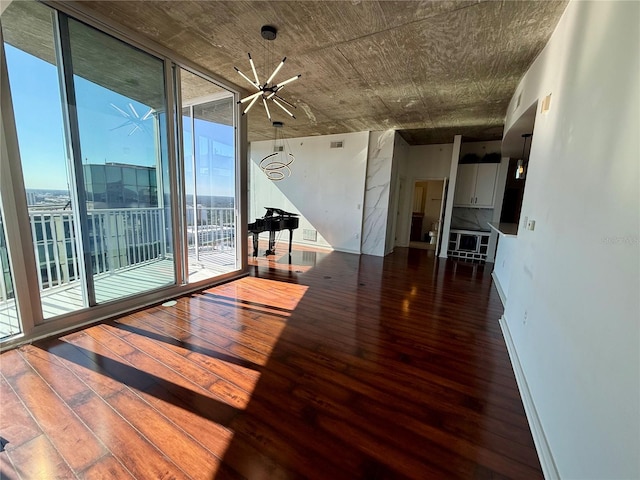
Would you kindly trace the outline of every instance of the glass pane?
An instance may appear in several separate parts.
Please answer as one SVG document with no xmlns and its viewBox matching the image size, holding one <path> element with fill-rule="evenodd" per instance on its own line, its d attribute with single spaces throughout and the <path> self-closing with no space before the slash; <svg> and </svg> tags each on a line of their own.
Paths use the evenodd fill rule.
<svg viewBox="0 0 640 480">
<path fill-rule="evenodd" d="M 184 151 L 189 255 L 188 273 L 190 283 L 232 271 L 237 269 L 235 208 L 236 196 L 235 140 L 233 111 L 234 101 L 231 93 L 212 83 L 183 70 L 181 74 L 182 87 Z"/>
<path fill-rule="evenodd" d="M 12 2 L 2 14 L 2 27 L 23 175 L 37 266 L 37 273 L 44 319 L 84 308 L 88 305 L 82 289 L 80 272 L 83 267 L 78 254 L 77 230 L 74 218 L 76 207 L 72 202 L 70 192 L 72 188 L 63 127 L 63 121 L 54 43 L 52 10 L 38 2 Z"/>
<path fill-rule="evenodd" d="M 170 215 L 168 157 L 165 122 L 164 62 L 79 22 L 69 19 L 69 28 L 81 150 L 87 200 L 88 226 L 91 260 L 97 304 L 144 292 L 175 283 Z"/>
<path fill-rule="evenodd" d="M 13 280 L 6 243 L 3 217 L 0 215 L 0 312 L 0 340 L 22 332 L 19 320 L 13 286 Z"/>
</svg>

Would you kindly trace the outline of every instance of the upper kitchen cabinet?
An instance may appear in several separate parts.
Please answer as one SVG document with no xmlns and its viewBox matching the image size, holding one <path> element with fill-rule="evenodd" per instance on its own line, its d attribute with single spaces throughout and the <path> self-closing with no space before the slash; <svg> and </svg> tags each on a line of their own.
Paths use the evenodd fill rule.
<svg viewBox="0 0 640 480">
<path fill-rule="evenodd" d="M 499 169 L 499 163 L 475 163 L 473 164 L 459 164 L 458 169 L 454 197 L 454 206 L 461 207 L 492 208 L 494 205 L 496 181 Z"/>
</svg>

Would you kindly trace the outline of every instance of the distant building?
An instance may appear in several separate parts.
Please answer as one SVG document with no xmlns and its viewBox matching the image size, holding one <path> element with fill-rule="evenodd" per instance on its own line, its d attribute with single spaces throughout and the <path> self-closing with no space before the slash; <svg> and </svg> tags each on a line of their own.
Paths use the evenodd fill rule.
<svg viewBox="0 0 640 480">
<path fill-rule="evenodd" d="M 88 209 L 147 208 L 158 207 L 157 182 L 157 173 L 155 167 L 148 167 L 114 163 L 101 164 L 103 165 L 91 164 L 84 165 L 84 177 Z"/>
<path fill-rule="evenodd" d="M 33 206 L 37 205 L 41 200 L 37 197 L 39 197 L 37 193 L 32 191 L 28 191 L 26 192 L 27 200 L 27 205 L 29 206 Z"/>
</svg>

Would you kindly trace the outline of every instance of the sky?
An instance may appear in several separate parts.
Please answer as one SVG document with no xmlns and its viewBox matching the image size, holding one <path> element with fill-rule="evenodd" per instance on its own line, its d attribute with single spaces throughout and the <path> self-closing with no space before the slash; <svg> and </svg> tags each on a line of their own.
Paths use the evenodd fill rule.
<svg viewBox="0 0 640 480">
<path fill-rule="evenodd" d="M 58 74 L 55 66 L 5 43 L 6 57 L 25 185 L 27 189 L 69 190 L 69 183 Z M 156 166 L 157 159 L 153 111 L 145 121 L 141 119 L 150 111 L 150 107 L 80 77 L 74 76 L 77 103 L 81 150 L 83 163 L 101 164 L 113 162 L 144 166 Z M 228 169 L 234 167 L 224 157 L 233 154 L 234 135 L 233 127 L 196 119 L 198 171 L 198 194 L 232 196 L 235 182 Z"/>
</svg>

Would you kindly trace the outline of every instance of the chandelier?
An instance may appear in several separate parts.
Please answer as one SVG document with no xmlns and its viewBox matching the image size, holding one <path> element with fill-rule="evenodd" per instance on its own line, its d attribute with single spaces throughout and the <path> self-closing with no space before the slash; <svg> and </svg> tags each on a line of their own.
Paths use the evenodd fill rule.
<svg viewBox="0 0 640 480">
<path fill-rule="evenodd" d="M 249 52 L 248 56 L 254 80 L 251 79 L 236 67 L 233 68 L 248 82 L 258 91 L 241 99 L 238 103 L 242 104 L 249 102 L 248 106 L 243 110 L 243 115 L 249 112 L 252 107 L 261 99 L 269 121 L 273 120 L 268 106 L 269 100 L 290 116 L 295 119 L 295 115 L 285 106 L 295 109 L 296 107 L 278 94 L 284 86 L 300 78 L 301 74 L 295 76 L 281 82 L 276 83 L 274 79 L 286 61 L 285 56 L 263 84 L 260 80 L 250 53 Z M 274 40 L 277 35 L 277 28 L 266 25 L 261 28 L 261 36 L 266 40 Z"/>
<path fill-rule="evenodd" d="M 259 164 L 259 168 L 264 172 L 268 179 L 275 181 L 282 180 L 291 176 L 292 172 L 290 166 L 295 160 L 295 156 L 292 154 L 288 144 L 282 133 L 282 127 L 285 125 L 281 122 L 276 121 L 272 123 L 275 130 L 273 146 L 273 153 L 269 154 L 262 159 Z"/>
</svg>

